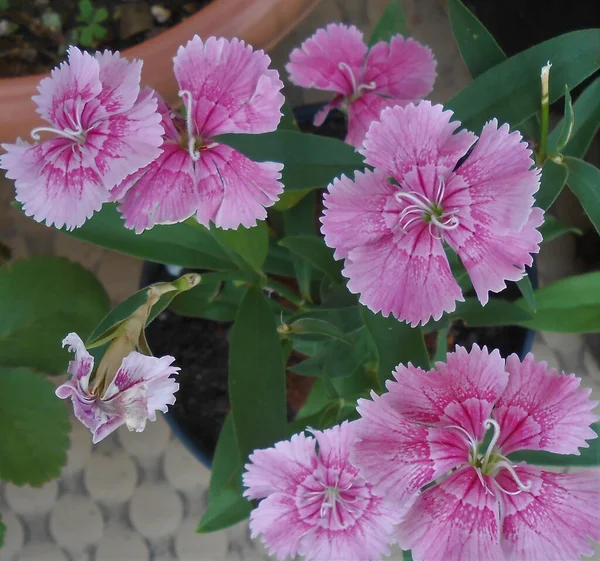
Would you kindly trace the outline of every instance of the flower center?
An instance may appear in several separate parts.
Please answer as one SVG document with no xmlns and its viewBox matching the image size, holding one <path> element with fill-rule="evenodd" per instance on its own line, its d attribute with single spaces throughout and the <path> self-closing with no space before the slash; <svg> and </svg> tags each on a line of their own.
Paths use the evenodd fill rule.
<svg viewBox="0 0 600 561">
<path fill-rule="evenodd" d="M 365 91 L 372 90 L 376 88 L 376 83 L 373 81 L 368 84 L 358 84 L 358 82 L 351 67 L 347 63 L 343 62 L 338 62 L 338 69 L 342 70 L 347 74 L 352 86 L 353 94 L 349 97 L 349 101 L 352 102 L 362 96 Z"/>
<path fill-rule="evenodd" d="M 397 191 L 394 196 L 398 202 L 403 204 L 408 203 L 401 212 L 399 218 L 399 222 L 402 230 L 406 233 L 411 225 L 421 220 L 429 225 L 429 231 L 431 235 L 437 239 L 441 239 L 443 230 L 452 230 L 458 227 L 460 223 L 457 217 L 458 209 L 446 210 L 443 205 L 443 201 L 445 192 L 445 183 L 440 177 L 435 197 L 433 201 L 420 192 L 412 191 L 413 192 Z"/>
<path fill-rule="evenodd" d="M 187 148 L 191 158 L 195 161 L 199 160 L 201 155 L 201 151 L 210 149 L 218 145 L 218 143 L 214 142 L 208 144 L 200 137 L 195 137 L 195 125 L 193 119 L 192 108 L 193 100 L 192 93 L 188 90 L 181 90 L 177 93 L 183 100 L 186 110 L 186 124 Z"/>
</svg>

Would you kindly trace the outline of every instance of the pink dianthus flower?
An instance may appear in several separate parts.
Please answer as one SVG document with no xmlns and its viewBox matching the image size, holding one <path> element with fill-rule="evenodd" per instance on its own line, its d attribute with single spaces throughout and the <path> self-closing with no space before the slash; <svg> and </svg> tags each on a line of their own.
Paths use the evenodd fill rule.
<svg viewBox="0 0 600 561">
<path fill-rule="evenodd" d="M 548 368 L 544 362 L 536 363 L 530 353 L 522 363 L 515 354 L 504 361 L 496 350 L 491 353 L 474 345 L 470 353 L 460 346 L 428 372 L 412 366 L 398 366 L 383 395 L 372 394 L 372 401 L 359 399 L 358 410 L 362 417 L 357 423 L 357 436 L 351 456 L 361 475 L 373 485 L 374 492 L 401 503 L 413 504 L 396 531 L 402 549 L 411 549 L 414 561 L 500 561 L 505 559 L 525 561 L 571 561 L 594 552 L 588 538 L 600 542 L 600 470 L 589 470 L 582 473 L 556 474 L 528 465 L 511 461 L 510 454 L 519 450 L 541 450 L 561 454 L 579 454 L 579 447 L 588 447 L 586 440 L 598 437 L 589 425 L 599 418 L 591 412 L 597 403 L 589 400 L 590 390 L 578 389 L 580 379 Z"/>
<path fill-rule="evenodd" d="M 460 123 L 449 121 L 453 113 L 424 100 L 420 104 L 384 109 L 381 120 L 372 124 L 365 139 L 363 151 L 367 163 L 375 167 L 375 171 L 357 172 L 353 180 L 343 176 L 330 184 L 324 198 L 325 210 L 321 222 L 326 244 L 335 249 L 335 259 L 345 259 L 344 275 L 349 278 L 348 290 L 360 294 L 360 301 L 372 311 L 394 316 L 415 326 L 454 310 L 457 300 L 463 301 L 462 292 L 452 273 L 443 246 L 444 241 L 458 254 L 469 275 L 478 298 L 483 305 L 487 304 L 489 291 L 498 292 L 505 288 L 505 280 L 517 281 L 525 275 L 524 266 L 532 264 L 532 253 L 537 253 L 542 237 L 536 229 L 543 223 L 543 210 L 533 207 L 533 196 L 539 187 L 539 170 L 534 167 L 529 148 L 518 132 L 510 132 L 507 124 L 499 128 L 496 119 L 486 123 L 479 138 L 464 129 L 454 134 Z M 472 152 L 459 164 L 476 140 Z"/>
<path fill-rule="evenodd" d="M 345 141 L 359 149 L 372 121 L 377 119 L 384 108 L 420 100 L 431 92 L 436 75 L 436 63 L 431 50 L 410 38 L 406 39 L 400 35 L 393 36 L 389 42 L 378 42 L 370 48 L 364 43 L 363 35 L 356 27 L 330 23 L 326 28 L 320 29 L 298 48 L 293 50 L 286 68 L 291 82 L 299 86 L 335 92 L 337 96 L 315 116 L 314 124 L 319 127 L 333 108 L 342 108 L 348 111 L 348 133 Z"/>
<path fill-rule="evenodd" d="M 300 554 L 308 561 L 374 561 L 389 553 L 388 546 L 394 526 L 400 521 L 402 513 L 398 507 L 387 503 L 383 498 L 373 495 L 371 487 L 359 474 L 348 458 L 351 444 L 354 438 L 354 423 L 345 423 L 324 431 L 313 430 L 314 438 L 301 433 L 293 436 L 291 440 L 279 442 L 272 448 L 256 451 L 250 455 L 242 481 L 247 488 L 244 494 L 248 499 L 263 499 L 250 515 L 251 537 L 261 536 L 266 548 L 280 560 Z"/>
<path fill-rule="evenodd" d="M 173 112 L 163 100 L 158 101 L 166 136 L 162 154 L 153 163 L 126 179 L 111 196 L 113 201 L 121 200 L 119 209 L 125 220 L 125 225 L 139 233 L 155 225 L 181 222 L 194 214 L 199 222 L 208 228 L 210 222 L 225 229 L 254 226 L 267 215 L 265 208 L 274 204 L 284 188 L 280 182 L 282 165 L 274 162 L 254 162 L 237 150 L 214 141 L 215 136 L 227 133 L 261 134 L 275 130 L 279 124 L 284 98 L 280 91 L 283 85 L 276 70 L 269 69 L 270 59 L 263 51 L 255 51 L 242 41 L 211 37 L 204 42 L 197 36 L 180 48 L 174 59 L 174 71 L 186 112 L 185 119 Z"/>
<path fill-rule="evenodd" d="M 0 157 L 0 166 L 7 171 L 7 177 L 15 180 L 16 199 L 22 203 L 24 213 L 38 221 L 60 228 L 64 226 L 70 230 L 80 226 L 109 199 L 110 191 L 132 173 L 152 162 L 160 153 L 163 132 L 158 114 L 156 101 L 149 90 L 140 91 L 141 61 L 128 62 L 117 54 L 106 51 L 91 56 L 71 46 L 68 50 L 69 60 L 53 70 L 51 76 L 42 80 L 38 87 L 39 95 L 32 97 L 38 107 L 37 111 L 51 126 L 38 127 L 30 133 L 35 140 L 40 140 L 39 133 L 52 133 L 55 137 L 33 144 L 17 139 L 17 144 L 2 144 L 7 153 Z"/>
</svg>

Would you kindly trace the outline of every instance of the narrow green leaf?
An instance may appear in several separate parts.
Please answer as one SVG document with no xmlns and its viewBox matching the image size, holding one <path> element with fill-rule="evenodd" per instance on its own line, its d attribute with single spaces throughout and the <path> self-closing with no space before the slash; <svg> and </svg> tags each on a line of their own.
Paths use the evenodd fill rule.
<svg viewBox="0 0 600 561">
<path fill-rule="evenodd" d="M 229 361 L 229 391 L 232 415 L 238 447 L 243 462 L 255 448 L 266 448 L 285 437 L 286 421 L 285 368 L 279 337 L 273 313 L 260 288 L 251 285 L 247 290 L 237 315 L 231 334 Z"/>
<path fill-rule="evenodd" d="M 564 116 L 559 137 L 557 141 L 557 150 L 560 151 L 564 148 L 571 138 L 574 126 L 574 112 L 571 98 L 568 87 L 565 85 L 565 97 Z"/>
<path fill-rule="evenodd" d="M 517 325 L 524 321 L 528 321 L 533 317 L 531 313 L 515 303 L 500 299 L 490 299 L 484 307 L 476 297 L 465 298 L 465 302 L 458 302 L 456 311 L 449 315 L 453 319 L 459 318 L 463 320 L 467 326 L 472 327 L 498 326 Z"/>
<path fill-rule="evenodd" d="M 406 550 L 408 551 L 402 551 L 403 561 L 413 561 L 413 558 L 410 550 Z"/>
<path fill-rule="evenodd" d="M 223 322 L 229 322 L 235 319 L 245 293 L 245 285 L 238 285 L 234 282 L 220 282 L 217 276 L 209 279 L 205 288 L 197 292 L 193 289 L 187 293 L 182 293 L 173 300 L 170 307 L 177 314 L 188 317 L 194 317 Z M 216 294 L 211 290 L 216 289 Z"/>
<path fill-rule="evenodd" d="M 449 327 L 443 327 L 438 330 L 436 340 L 436 347 L 435 354 L 433 358 L 433 362 L 444 361 L 446 360 L 446 356 L 448 352 L 448 335 Z"/>
<path fill-rule="evenodd" d="M 311 318 L 302 318 L 291 323 L 288 327 L 291 334 L 302 335 L 315 335 L 324 336 L 342 341 L 350 344 L 350 342 L 347 336 L 336 326 L 323 320 Z"/>
<path fill-rule="evenodd" d="M 1 513 L 0 514 L 0 549 L 4 545 L 4 541 L 5 537 L 6 527 L 3 521 Z"/>
<path fill-rule="evenodd" d="M 543 237 L 543 242 L 548 242 L 566 233 L 571 232 L 581 236 L 583 232 L 579 229 L 568 225 L 558 220 L 551 215 L 546 213 L 544 217 L 544 222 L 539 230 Z"/>
<path fill-rule="evenodd" d="M 372 46 L 376 43 L 382 41 L 389 42 L 394 35 L 399 34 L 408 37 L 408 31 L 406 23 L 406 19 L 402 5 L 401 0 L 390 0 L 385 9 L 382 15 L 376 24 L 369 42 L 369 46 Z"/>
<path fill-rule="evenodd" d="M 227 414 L 218 439 L 213 458 L 210 482 L 208 491 L 209 501 L 215 499 L 221 491 L 227 487 L 234 488 L 237 484 L 241 490 L 241 475 L 243 467 L 238 448 L 231 414 Z"/>
<path fill-rule="evenodd" d="M 33 372 L 26 368 L 0 368 L 0 479 L 11 482 L 17 485 L 29 484 L 33 486 L 40 486 L 50 479 L 58 477 L 66 461 L 69 442 L 70 425 L 67 408 L 64 403 L 55 396 L 55 385 L 44 376 Z"/>
<path fill-rule="evenodd" d="M 593 74 L 600 66 L 600 29 L 591 29 L 568 33 L 543 42 L 512 57 L 485 72 L 450 100 L 446 106 L 455 112 L 454 118 L 461 121 L 463 126 L 470 130 L 479 131 L 488 120 L 495 117 L 501 123 L 507 123 L 516 127 L 538 111 L 540 104 L 540 69 L 550 60 L 553 66 L 550 75 L 550 103 L 563 96 L 565 83 L 570 90 Z"/>
<path fill-rule="evenodd" d="M 534 293 L 532 285 L 530 280 L 528 276 L 524 276 L 524 277 L 516 283 L 523 297 L 524 302 L 528 305 L 529 311 L 534 312 L 536 311 Z"/>
<path fill-rule="evenodd" d="M 562 190 L 567 181 L 569 170 L 564 164 L 558 163 L 549 158 L 543 163 L 540 188 L 535 195 L 536 205 L 545 210 L 551 206 Z"/>
<path fill-rule="evenodd" d="M 600 170 L 591 164 L 577 158 L 565 157 L 564 161 L 569 171 L 568 184 L 571 190 L 579 200 L 583 208 L 598 232 L 600 232 Z"/>
<path fill-rule="evenodd" d="M 26 366 L 46 372 L 60 372 L 66 368 L 69 355 L 62 347 L 61 342 L 68 333 L 76 331 L 84 340 L 109 310 L 109 299 L 103 287 L 93 274 L 81 266 L 66 259 L 53 256 L 40 256 L 0 267 L 0 356 L 0 365 L 13 366 Z"/>
<path fill-rule="evenodd" d="M 242 227 L 232 230 L 224 230 L 220 228 L 214 228 L 209 231 L 217 241 L 225 250 L 229 257 L 237 264 L 240 269 L 248 269 L 260 272 L 266 259 L 269 247 L 268 230 L 265 221 L 259 221 L 255 227 L 249 229 Z M 239 259 L 234 258 L 239 255 Z"/>
<path fill-rule="evenodd" d="M 316 236 L 288 236 L 280 240 L 279 244 L 288 249 L 293 253 L 307 260 L 315 267 L 323 272 L 333 281 L 338 283 L 341 282 L 341 266 L 340 262 L 335 261 L 333 257 L 333 251 L 325 245 L 323 238 Z"/>
<path fill-rule="evenodd" d="M 278 130 L 286 130 L 299 131 L 298 126 L 295 118 L 293 109 L 291 105 L 288 101 L 285 101 L 283 105 L 281 110 L 282 114 L 281 120 L 279 124 Z M 284 96 L 287 98 L 287 95 Z"/>
<path fill-rule="evenodd" d="M 375 314 L 363 306 L 361 312 L 364 323 L 376 349 L 378 360 L 378 377 L 381 389 L 385 387 L 385 381 L 391 377 L 392 373 L 399 364 L 407 365 L 410 361 L 414 366 L 418 366 L 429 369 L 429 358 L 423 337 L 422 331 L 420 327 L 413 328 L 405 322 L 401 322 L 392 316 L 384 317 L 379 313 Z"/>
<path fill-rule="evenodd" d="M 363 324 L 360 314 L 360 306 L 356 305 L 355 306 L 336 308 L 319 307 L 300 313 L 294 314 L 289 321 L 295 321 L 306 318 L 312 318 L 330 323 L 336 327 L 342 332 L 347 334 L 360 328 Z"/>
<path fill-rule="evenodd" d="M 224 488 L 210 501 L 209 505 L 202 518 L 197 529 L 197 533 L 207 533 L 217 531 L 231 526 L 247 518 L 252 509 L 252 504 L 246 499 L 236 490 L 228 488 Z"/>
</svg>

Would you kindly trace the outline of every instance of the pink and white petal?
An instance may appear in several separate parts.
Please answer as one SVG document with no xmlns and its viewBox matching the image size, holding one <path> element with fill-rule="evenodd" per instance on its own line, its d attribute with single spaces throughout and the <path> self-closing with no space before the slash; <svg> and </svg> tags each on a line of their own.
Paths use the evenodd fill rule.
<svg viewBox="0 0 600 561">
<path fill-rule="evenodd" d="M 293 558 L 298 554 L 303 537 L 315 527 L 305 522 L 299 515 L 294 497 L 283 493 L 276 492 L 261 501 L 257 508 L 253 510 L 250 516 L 250 530 L 251 538 L 254 539 L 260 536 L 262 542 L 268 550 L 270 555 L 274 555 L 279 561 L 283 561 L 287 557 Z"/>
<path fill-rule="evenodd" d="M 313 121 L 313 125 L 317 127 L 323 125 L 330 111 L 334 109 L 342 107 L 344 103 L 345 99 L 343 95 L 336 95 L 332 101 L 328 103 L 320 110 L 315 114 Z"/>
<path fill-rule="evenodd" d="M 349 457 L 350 449 L 356 437 L 356 423 L 350 423 L 346 421 L 341 424 L 332 427 L 323 431 L 315 430 L 312 431 L 318 444 L 318 455 L 321 462 L 328 470 L 341 471 L 349 467 L 352 472 Z"/>
<path fill-rule="evenodd" d="M 179 112 L 175 112 L 163 98 L 156 91 L 146 87 L 141 91 L 139 101 L 140 101 L 146 96 L 153 96 L 157 103 L 157 111 L 161 117 L 161 125 L 164 131 L 165 138 L 177 142 L 179 141 L 181 136 L 178 130 L 185 130 L 185 120 Z"/>
<path fill-rule="evenodd" d="M 446 312 L 454 311 L 457 299 L 463 301 L 462 292 L 451 272 L 441 241 L 430 235 L 426 224 L 419 224 L 410 229 L 405 235 L 397 229 L 395 234 L 388 233 L 371 245 L 358 247 L 349 251 L 342 274 L 349 278 L 348 289 L 353 293 L 358 293 L 360 302 L 376 313 L 380 311 L 386 317 L 391 313 L 400 320 L 409 322 L 412 326 L 427 322 L 432 316 L 436 321 Z"/>
<path fill-rule="evenodd" d="M 94 166 L 84 151 L 67 139 L 55 138 L 36 145 L 21 142 L 1 145 L 7 152 L 0 157 L 0 165 L 7 170 L 6 177 L 15 180 L 16 199 L 23 204 L 23 212 L 39 222 L 45 221 L 48 227 L 54 225 L 58 228 L 65 226 L 69 230 L 79 227 L 108 200 L 109 194 Z"/>
<path fill-rule="evenodd" d="M 94 359 L 90 353 L 86 350 L 85 345 L 79 336 L 75 333 L 70 333 L 63 339 L 62 344 L 63 348 L 68 345 L 68 351 L 76 353 L 74 359 L 69 362 L 67 371 L 83 391 L 87 393 L 90 378 L 94 364 Z"/>
<path fill-rule="evenodd" d="M 506 364 L 509 380 L 505 392 L 499 400 L 494 411 L 494 417 L 499 424 L 501 429 L 498 445 L 505 455 L 521 449 L 550 451 L 554 453 L 579 455 L 579 447 L 588 448 L 586 441 L 597 437 L 596 432 L 589 427 L 600 418 L 591 412 L 599 402 L 590 400 L 591 389 L 579 389 L 581 379 L 572 374 L 559 373 L 544 362 L 535 362 L 533 354 L 528 354 L 522 363 L 514 353 L 508 357 Z"/>
<path fill-rule="evenodd" d="M 425 97 L 431 92 L 436 76 L 436 62 L 431 50 L 411 38 L 406 39 L 400 35 L 394 35 L 389 42 L 379 42 L 371 48 L 366 60 L 364 73 L 361 82 L 365 84 L 374 83 L 376 87 L 373 92 L 403 101 L 402 105 L 411 102 L 415 102 Z"/>
<path fill-rule="evenodd" d="M 472 152 L 455 173 L 464 181 L 447 184 L 444 204 L 457 208 L 470 207 L 470 215 L 474 221 L 482 223 L 497 234 L 503 234 L 521 230 L 528 220 L 534 201 L 533 195 L 539 189 L 540 179 L 540 170 L 534 167 L 534 162 L 531 157 L 532 152 L 518 131 L 510 133 L 508 123 L 499 128 L 497 120 L 493 119 L 484 126 L 481 135 Z"/>
<path fill-rule="evenodd" d="M 367 132 L 371 124 L 375 121 L 379 120 L 381 113 L 386 107 L 393 107 L 397 105 L 405 105 L 405 102 L 395 99 L 382 97 L 374 93 L 366 93 L 350 103 L 348 107 L 348 130 L 345 142 L 353 146 L 358 150 L 362 147 Z"/>
<path fill-rule="evenodd" d="M 194 163 L 187 150 L 170 141 L 164 144 L 162 154 L 146 168 L 135 173 L 127 179 L 113 191 L 116 196 L 122 195 L 119 210 L 125 220 L 125 226 L 135 230 L 138 234 L 158 224 L 171 224 L 183 221 L 193 215 L 201 204 L 195 177 Z"/>
<path fill-rule="evenodd" d="M 452 171 L 461 157 L 465 155 L 477 138 L 474 134 L 464 129 L 454 134 L 461 122 L 450 120 L 454 112 L 446 110 L 440 105 L 433 105 L 428 101 L 422 101 L 418 105 L 410 104 L 405 107 L 396 106 L 382 111 L 378 121 L 372 123 L 367 133 L 362 151 L 368 164 L 382 169 L 401 183 L 406 172 L 414 167 L 431 164 L 441 169 L 446 174 Z"/>
<path fill-rule="evenodd" d="M 428 439 L 432 431 L 430 428 L 407 420 L 392 407 L 386 393 L 381 398 L 372 393 L 372 400 L 359 399 L 357 409 L 362 417 L 356 423 L 356 439 L 352 445 L 350 457 L 353 465 L 358 468 L 361 476 L 372 485 L 374 494 L 393 500 L 400 508 L 405 508 L 412 503 L 416 494 L 421 488 L 449 470 L 464 462 L 464 457 L 458 462 L 453 458 L 440 457 L 438 462 L 433 456 Z"/>
<path fill-rule="evenodd" d="M 538 252 L 542 237 L 537 229 L 543 222 L 543 211 L 534 206 L 527 222 L 521 231 L 516 231 L 506 234 L 498 234 L 480 222 L 475 221 L 463 208 L 457 215 L 460 224 L 458 228 L 444 231 L 444 239 L 457 253 L 468 272 L 478 298 L 483 306 L 488 302 L 490 292 L 501 292 L 506 286 L 505 281 L 519 281 L 525 274 L 525 266 L 531 266 L 533 262 L 532 254 Z"/>
<path fill-rule="evenodd" d="M 390 201 L 395 203 L 394 194 L 398 188 L 390 183 L 387 176 L 380 172 L 368 170 L 364 172 L 355 172 L 354 181 L 346 177 L 337 178 L 329 185 L 324 197 L 324 204 L 325 208 L 321 219 L 322 225 L 321 230 L 324 235 L 327 246 L 335 249 L 334 258 L 340 259 L 348 256 L 349 251 L 359 246 L 367 246 L 375 243 L 391 231 L 386 221 L 387 212 L 386 208 Z"/>
<path fill-rule="evenodd" d="M 600 470 L 594 469 L 578 473 L 560 474 L 547 472 L 530 466 L 516 466 L 515 470 L 522 482 L 530 481 L 533 489 L 512 496 L 498 491 L 497 495 L 503 515 L 502 534 L 502 545 L 506 560 L 516 561 L 524 559 L 569 561 L 593 555 L 594 548 L 588 539 L 600 542 Z M 512 492 L 517 491 L 514 479 L 504 469 L 495 479 L 505 489 Z"/>
<path fill-rule="evenodd" d="M 469 466 L 456 471 L 446 479 L 424 491 L 399 526 L 397 532 L 399 545 L 404 549 L 411 549 L 413 561 L 505 561 L 500 544 L 499 512 L 496 498 L 486 490 L 481 483 L 475 470 Z M 486 477 L 486 484 L 491 484 L 491 480 Z"/>
<path fill-rule="evenodd" d="M 147 92 L 142 92 L 139 99 L 131 109 L 123 113 L 112 115 L 103 120 L 97 122 L 95 127 L 89 131 L 82 149 L 86 151 L 93 160 L 96 168 L 104 183 L 106 189 L 110 190 L 119 184 L 131 174 L 153 162 L 161 153 L 161 146 L 163 142 L 163 128 L 161 124 L 161 116 L 157 111 L 157 101 L 153 96 L 149 96 Z"/>
<path fill-rule="evenodd" d="M 116 409 L 122 412 L 125 424 L 129 431 L 142 432 L 145 428 L 148 418 L 150 409 L 148 406 L 148 389 L 146 383 L 141 383 L 130 387 L 114 396 L 110 401 Z"/>
<path fill-rule="evenodd" d="M 302 433 L 291 436 L 291 440 L 281 441 L 270 448 L 255 450 L 249 457 L 250 462 L 245 465 L 245 471 L 243 475 L 243 484 L 246 488 L 243 495 L 250 499 L 258 499 L 266 497 L 272 493 L 281 492 L 291 496 L 295 495 L 296 489 L 301 485 L 303 481 L 313 473 L 317 467 L 317 457 L 315 449 L 315 439 Z"/>
<path fill-rule="evenodd" d="M 263 51 L 255 51 L 241 40 L 210 37 L 204 43 L 197 35 L 184 46 L 180 47 L 174 59 L 174 71 L 181 90 L 190 92 L 192 97 L 192 112 L 197 135 L 206 139 L 218 134 L 231 133 L 263 133 L 275 130 L 281 118 L 281 109 L 284 99 L 280 91 L 283 85 L 276 70 L 269 69 L 270 59 Z"/>
<path fill-rule="evenodd" d="M 333 23 L 324 28 L 320 29 L 312 36 L 303 42 L 300 47 L 293 50 L 290 55 L 290 60 L 286 66 L 291 82 L 301 87 L 318 89 L 336 92 L 348 97 L 354 93 L 354 89 L 358 84 L 366 54 L 368 49 L 364 42 L 362 33 L 354 26 Z"/>
<path fill-rule="evenodd" d="M 152 378 L 146 382 L 147 398 L 147 417 L 152 422 L 156 420 L 156 411 L 160 411 L 163 413 L 168 413 L 168 405 L 174 405 L 176 401 L 176 393 L 179 389 L 179 385 L 172 375 L 168 377 L 163 376 Z M 179 368 L 172 367 L 178 371 Z"/>
<path fill-rule="evenodd" d="M 196 166 L 196 176 L 200 197 L 200 204 L 197 214 L 198 222 L 209 228 L 210 222 L 224 229 L 235 229 L 241 226 L 248 228 L 255 226 L 258 220 L 264 220 L 267 215 L 266 208 L 271 206 L 278 200 L 284 186 L 280 183 L 282 164 L 273 162 L 254 162 L 236 150 L 222 144 L 203 152 Z"/>
<path fill-rule="evenodd" d="M 44 119 L 60 129 L 77 130 L 80 124 L 82 125 L 81 119 L 86 103 L 92 102 L 102 90 L 102 84 L 100 80 L 100 66 L 97 60 L 87 53 L 80 51 L 77 47 L 71 46 L 68 50 L 68 62 L 64 62 L 51 71 L 50 77 L 42 79 L 38 87 L 39 95 L 33 96 L 33 100 L 38 106 L 37 111 Z"/>
</svg>

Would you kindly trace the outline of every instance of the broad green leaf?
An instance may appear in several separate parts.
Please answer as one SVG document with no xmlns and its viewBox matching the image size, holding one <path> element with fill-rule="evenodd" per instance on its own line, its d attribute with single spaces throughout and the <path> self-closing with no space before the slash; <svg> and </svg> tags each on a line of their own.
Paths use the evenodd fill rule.
<svg viewBox="0 0 600 561">
<path fill-rule="evenodd" d="M 54 395 L 56 386 L 43 375 L 37 374 L 26 368 L 0 368 L 0 479 L 11 482 L 17 485 L 29 484 L 33 486 L 40 486 L 49 480 L 58 477 L 66 462 L 69 443 L 70 424 L 66 405 Z"/>
<path fill-rule="evenodd" d="M 266 259 L 269 247 L 269 239 L 267 227 L 265 221 L 259 221 L 255 227 L 247 229 L 241 226 L 235 230 L 225 230 L 218 228 L 214 228 L 209 231 L 226 252 L 232 261 L 236 262 L 239 268 L 243 270 L 250 269 L 248 270 L 260 271 Z"/>
<path fill-rule="evenodd" d="M 183 316 L 201 318 L 223 322 L 229 322 L 235 319 L 245 293 L 245 286 L 238 286 L 233 282 L 222 282 L 218 274 L 212 277 L 208 274 L 201 277 L 207 279 L 206 283 L 202 289 L 202 282 L 195 288 L 179 295 L 172 301 L 170 308 L 176 313 Z"/>
<path fill-rule="evenodd" d="M 320 307 L 300 313 L 294 314 L 289 321 L 295 321 L 306 318 L 312 318 L 326 322 L 335 326 L 342 332 L 346 334 L 352 331 L 359 329 L 363 324 L 360 313 L 360 306 L 356 306 L 336 308 L 330 308 Z"/>
<path fill-rule="evenodd" d="M 567 182 L 571 190 L 579 200 L 583 208 L 598 232 L 600 232 L 600 170 L 591 164 L 577 158 L 565 157 L 564 161 L 569 170 L 569 174 Z"/>
<path fill-rule="evenodd" d="M 600 331 L 600 272 L 596 272 L 569 277 L 558 281 L 535 290 L 536 306 L 536 314 L 530 319 L 517 322 L 523 326 L 538 330 L 551 331 L 566 333 L 575 332 L 583 333 Z M 515 304 L 523 309 L 527 305 L 520 299 Z"/>
<path fill-rule="evenodd" d="M 170 264 L 190 268 L 229 271 L 238 269 L 207 230 L 200 227 L 193 227 L 185 223 L 169 225 L 158 225 L 140 234 L 126 228 L 114 205 L 104 205 L 102 209 L 96 213 L 81 227 L 65 233 L 79 239 L 110 249 L 145 260 L 165 264 Z"/>
<path fill-rule="evenodd" d="M 564 148 L 569 141 L 572 135 L 574 126 L 574 112 L 571 97 L 568 88 L 565 86 L 565 99 L 564 116 L 556 147 L 559 152 Z"/>
<path fill-rule="evenodd" d="M 413 558 L 410 550 L 406 550 L 408 551 L 402 551 L 403 561 L 413 561 Z"/>
<path fill-rule="evenodd" d="M 95 13 L 94 18 L 94 22 L 97 24 L 101 23 L 107 19 L 109 15 L 108 11 L 104 8 L 99 8 Z"/>
<path fill-rule="evenodd" d="M 600 29 L 591 29 L 568 33 L 543 42 L 512 57 L 485 72 L 450 100 L 446 106 L 455 112 L 454 118 L 460 121 L 465 128 L 478 132 L 489 119 L 496 117 L 500 124 L 507 123 L 515 127 L 536 113 L 540 106 L 540 70 L 550 60 L 553 66 L 550 75 L 550 103 L 563 96 L 565 83 L 570 90 L 594 73 L 600 66 Z"/>
<path fill-rule="evenodd" d="M 463 320 L 467 326 L 472 327 L 498 326 L 517 325 L 529 320 L 533 317 L 531 313 L 515 303 L 500 299 L 491 298 L 484 307 L 476 297 L 469 297 L 463 302 L 458 302 L 456 309 L 450 316 L 453 319 L 459 318 Z M 540 303 L 536 300 L 538 308 Z"/>
<path fill-rule="evenodd" d="M 77 332 L 84 340 L 109 310 L 109 299 L 104 289 L 95 276 L 80 265 L 59 257 L 49 256 L 40 256 L 24 261 L 19 261 L 0 267 L 0 365 L 13 366 L 25 366 L 47 372 L 59 372 L 65 370 L 69 354 L 60 347 L 63 339 L 69 332 Z"/>
<path fill-rule="evenodd" d="M 514 462 L 526 461 L 528 464 L 549 466 L 595 467 L 600 466 L 600 438 L 596 438 L 588 441 L 589 448 L 580 448 L 580 455 L 566 454 L 554 454 L 549 452 L 539 451 L 519 451 L 514 453 L 509 456 L 510 460 Z M 600 437 L 600 423 L 594 423 L 590 426 Z"/>
<path fill-rule="evenodd" d="M 232 417 L 230 413 L 226 417 L 220 433 L 213 457 L 210 482 L 208 491 L 209 501 L 218 495 L 221 490 L 228 486 L 232 486 L 237 483 L 237 474 L 241 475 L 242 464 L 236 440 Z"/>
<path fill-rule="evenodd" d="M 347 336 L 336 326 L 326 321 L 308 317 L 306 318 L 302 318 L 292 322 L 287 327 L 289 331 L 285 331 L 284 333 L 289 333 L 293 335 L 314 335 L 323 336 L 339 340 L 350 344 L 350 342 Z"/>
<path fill-rule="evenodd" d="M 207 533 L 217 531 L 231 526 L 247 518 L 252 509 L 252 504 L 246 499 L 236 490 L 228 488 L 224 488 L 210 501 L 209 505 L 202 518 L 197 529 L 197 533 Z"/>
<path fill-rule="evenodd" d="M 285 190 L 280 196 L 279 200 L 273 205 L 272 209 L 278 211 L 282 212 L 292 208 L 302 200 L 306 195 L 314 190 L 312 189 L 306 189 L 302 190 L 291 191 Z"/>
<path fill-rule="evenodd" d="M 287 277 L 294 277 L 295 273 L 290 252 L 285 248 L 277 244 L 277 243 L 274 239 L 270 239 L 269 250 L 264 266 L 264 272 Z"/>
<path fill-rule="evenodd" d="M 230 134 L 218 136 L 215 140 L 230 146 L 256 161 L 283 162 L 282 181 L 287 191 L 324 188 L 335 178 L 343 174 L 353 178 L 354 170 L 363 170 L 365 166 L 362 156 L 349 145 L 337 139 L 286 130 L 280 130 L 260 135 L 250 134 Z"/>
<path fill-rule="evenodd" d="M 237 315 L 231 334 L 229 358 L 229 391 L 233 424 L 242 461 L 256 448 L 266 448 L 285 437 L 286 419 L 285 367 L 279 338 L 273 313 L 260 288 L 251 285 L 247 290 Z"/>
<path fill-rule="evenodd" d="M 323 238 L 316 236 L 300 235 L 302 236 L 288 236 L 280 240 L 279 244 L 288 249 L 293 253 L 307 260 L 316 268 L 323 272 L 333 281 L 337 283 L 341 282 L 341 263 L 334 260 L 333 255 L 333 250 L 326 246 Z"/>
<path fill-rule="evenodd" d="M 298 127 L 291 104 L 287 101 L 285 101 L 281 109 L 282 117 L 277 130 L 290 130 L 295 131 L 299 130 Z M 286 92 L 284 92 L 284 96 L 287 98 Z"/>
<path fill-rule="evenodd" d="M 376 43 L 382 41 L 389 42 L 393 35 L 400 34 L 406 37 L 409 35 L 406 23 L 406 20 L 402 5 L 401 0 L 390 0 L 374 29 L 368 46 L 372 46 Z"/>
<path fill-rule="evenodd" d="M 533 288 L 529 276 L 525 276 L 516 283 L 520 291 L 523 296 L 523 300 L 527 305 L 529 311 L 534 312 L 536 311 L 535 302 L 535 298 Z"/>
<path fill-rule="evenodd" d="M 562 151 L 563 154 L 569 156 L 577 158 L 583 158 L 586 154 L 590 145 L 600 126 L 600 77 L 594 80 L 579 96 L 574 105 L 574 125 L 570 140 Z M 564 119 L 555 128 L 549 136 L 548 141 L 548 148 L 549 154 L 557 150 L 558 139 L 563 126 Z"/>
<path fill-rule="evenodd" d="M 539 230 L 543 237 L 543 242 L 548 242 L 566 233 L 571 232 L 582 236 L 582 231 L 578 228 L 567 225 L 558 220 L 551 215 L 546 213 L 544 217 L 544 222 Z"/>
<path fill-rule="evenodd" d="M 535 195 L 536 205 L 545 210 L 551 206 L 562 190 L 567 181 L 569 171 L 566 165 L 554 161 L 549 158 L 543 163 L 540 188 Z"/>
<path fill-rule="evenodd" d="M 363 320 L 375 347 L 378 359 L 378 377 L 381 389 L 385 387 L 385 381 L 391 377 L 392 373 L 399 364 L 407 365 L 410 361 L 414 366 L 418 366 L 429 369 L 429 358 L 423 337 L 422 331 L 419 327 L 412 328 L 407 323 L 399 321 L 391 315 L 386 318 L 379 313 L 375 314 L 365 307 L 361 307 L 361 313 Z"/>
</svg>

